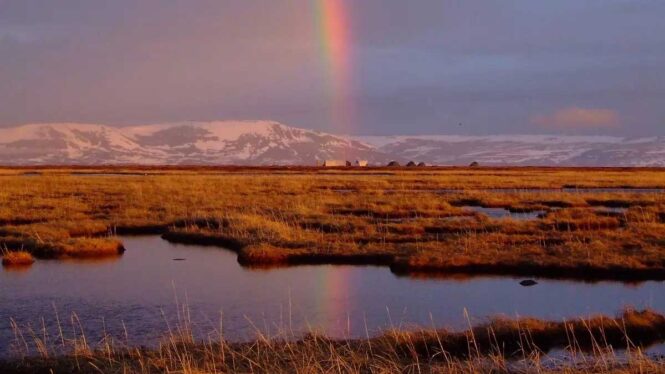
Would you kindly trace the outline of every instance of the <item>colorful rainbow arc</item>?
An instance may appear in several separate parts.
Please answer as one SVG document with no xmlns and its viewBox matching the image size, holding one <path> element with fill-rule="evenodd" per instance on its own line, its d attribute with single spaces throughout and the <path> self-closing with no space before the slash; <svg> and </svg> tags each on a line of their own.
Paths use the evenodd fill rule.
<svg viewBox="0 0 665 374">
<path fill-rule="evenodd" d="M 351 34 L 348 10 L 343 0 L 316 0 L 317 25 L 320 35 L 320 42 L 325 66 L 329 81 L 328 86 L 331 104 L 331 119 L 337 130 L 346 133 L 350 133 L 354 126 L 354 107 L 351 99 L 352 89 L 351 64 L 352 55 L 350 46 Z"/>
<path fill-rule="evenodd" d="M 316 22 L 321 50 L 322 60 L 327 78 L 327 86 L 330 103 L 330 118 L 336 130 L 344 134 L 350 134 L 355 126 L 355 110 L 352 98 L 352 64 L 351 31 L 348 9 L 344 0 L 315 0 Z M 326 325 L 326 329 L 340 329 L 338 322 L 346 316 L 351 302 L 349 293 L 351 278 L 350 273 L 342 269 L 327 269 L 322 272 L 320 283 L 319 304 L 322 309 L 322 320 Z M 345 157 L 353 156 L 346 153 Z"/>
</svg>

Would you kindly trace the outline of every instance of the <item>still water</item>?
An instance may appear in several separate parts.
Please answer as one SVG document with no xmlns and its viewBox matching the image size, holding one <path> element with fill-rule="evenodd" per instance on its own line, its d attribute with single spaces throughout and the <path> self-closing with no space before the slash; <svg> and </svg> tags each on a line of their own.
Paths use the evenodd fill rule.
<svg viewBox="0 0 665 374">
<path fill-rule="evenodd" d="M 378 333 L 382 328 L 424 326 L 463 328 L 467 323 L 463 315 L 466 307 L 473 323 L 481 322 L 491 315 L 528 316 L 553 319 L 598 313 L 615 314 L 626 306 L 649 307 L 665 313 L 665 282 L 630 284 L 615 282 L 588 283 L 540 279 L 534 287 L 524 287 L 519 284 L 522 278 L 498 277 L 477 277 L 465 279 L 420 279 L 394 276 L 387 267 L 347 266 L 304 266 L 266 270 L 251 270 L 239 266 L 234 252 L 219 248 L 171 244 L 155 236 L 121 238 L 128 249 L 123 256 L 113 260 L 85 262 L 75 261 L 38 261 L 25 271 L 0 269 L 0 356 L 7 355 L 14 340 L 10 317 L 24 327 L 29 324 L 36 330 L 42 330 L 42 317 L 47 330 L 55 336 L 58 316 L 66 335 L 72 331 L 72 312 L 76 314 L 89 342 L 98 342 L 104 331 L 131 344 L 151 345 L 176 323 L 178 305 L 187 304 L 195 334 L 201 338 L 221 328 L 228 339 L 242 340 L 254 337 L 256 329 L 273 334 L 280 329 L 291 329 L 297 332 L 316 329 L 334 337 L 359 336 Z"/>
<path fill-rule="evenodd" d="M 505 208 L 492 208 L 477 206 L 465 206 L 462 208 L 469 210 L 477 212 L 485 215 L 491 218 L 501 219 L 502 218 L 509 218 L 517 220 L 530 220 L 539 218 L 545 214 L 546 214 L 546 211 L 520 212 L 512 212 Z"/>
</svg>

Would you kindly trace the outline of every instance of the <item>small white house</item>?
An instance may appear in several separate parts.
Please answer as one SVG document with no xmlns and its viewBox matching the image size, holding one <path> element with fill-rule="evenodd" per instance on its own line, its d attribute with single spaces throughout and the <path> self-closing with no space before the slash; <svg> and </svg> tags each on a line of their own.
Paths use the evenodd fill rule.
<svg viewBox="0 0 665 374">
<path fill-rule="evenodd" d="M 336 167 L 347 166 L 347 161 L 341 160 L 326 160 L 323 162 L 323 166 L 326 167 Z"/>
<path fill-rule="evenodd" d="M 368 165 L 368 161 L 366 160 L 356 160 L 355 162 L 355 166 L 360 167 L 367 167 Z"/>
</svg>

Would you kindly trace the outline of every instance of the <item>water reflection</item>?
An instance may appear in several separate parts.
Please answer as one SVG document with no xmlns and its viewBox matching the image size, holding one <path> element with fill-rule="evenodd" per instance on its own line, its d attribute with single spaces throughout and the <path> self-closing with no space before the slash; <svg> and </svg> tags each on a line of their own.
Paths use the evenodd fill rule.
<svg viewBox="0 0 665 374">
<path fill-rule="evenodd" d="M 522 287 L 519 283 L 523 278 L 497 277 L 451 278 L 444 279 L 397 277 L 386 267 L 360 266 L 304 266 L 257 271 L 238 266 L 235 253 L 219 248 L 170 244 L 157 237 L 124 237 L 127 252 L 113 261 L 93 264 L 67 261 L 37 261 L 29 271 L 21 273 L 0 270 L 0 354 L 5 354 L 13 335 L 8 318 L 13 316 L 20 325 L 40 326 L 42 316 L 48 330 L 57 335 L 54 306 L 64 322 L 71 312 L 76 312 L 90 341 L 97 341 L 104 330 L 124 340 L 125 326 L 131 344 L 152 344 L 164 333 L 167 321 L 173 326 L 177 304 L 188 304 L 196 335 L 201 337 L 218 327 L 221 314 L 226 338 L 236 340 L 252 338 L 256 328 L 273 333 L 282 327 L 302 331 L 311 327 L 335 337 L 362 336 L 390 326 L 433 325 L 462 329 L 466 324 L 463 312 L 466 307 L 476 323 L 492 315 L 529 316 L 552 319 L 602 313 L 614 315 L 625 306 L 648 307 L 665 312 L 664 282 L 646 282 L 631 285 L 615 282 L 584 283 L 542 279 L 533 287 Z M 65 321 L 65 331 L 73 330 Z"/>
<path fill-rule="evenodd" d="M 79 177 L 136 177 L 141 176 L 158 175 L 153 173 L 146 173 L 124 172 L 73 172 L 69 175 Z"/>
<path fill-rule="evenodd" d="M 473 211 L 479 213 L 483 214 L 491 218 L 501 219 L 502 218 L 509 218 L 519 220 L 527 220 L 536 219 L 542 217 L 546 212 L 541 210 L 537 211 L 527 212 L 512 212 L 505 208 L 493 208 L 477 206 L 463 206 L 464 209 Z"/>
<path fill-rule="evenodd" d="M 116 256 L 94 257 L 72 258 L 67 258 L 51 260 L 44 260 L 49 261 L 65 263 L 70 264 L 93 265 L 101 265 L 101 266 L 113 263 L 122 260 L 122 255 L 118 255 Z"/>
<path fill-rule="evenodd" d="M 665 193 L 665 188 L 638 188 L 616 187 L 566 187 L 562 188 L 470 188 L 466 189 L 462 188 L 425 188 L 403 189 L 395 189 L 379 190 L 388 193 L 436 193 L 445 195 L 450 194 L 458 194 L 480 192 L 485 192 L 511 194 L 553 194 L 558 193 L 581 194 L 619 193 L 624 194 L 654 194 Z M 335 192 L 344 193 L 352 192 L 352 190 L 343 189 L 339 189 Z"/>
<path fill-rule="evenodd" d="M 29 172 L 25 172 L 19 175 L 26 177 L 31 177 L 42 176 L 43 174 L 42 172 L 30 171 Z"/>
<path fill-rule="evenodd" d="M 2 270 L 8 272 L 21 273 L 25 273 L 31 270 L 33 264 L 18 264 L 6 265 L 2 264 Z"/>
<path fill-rule="evenodd" d="M 597 213 L 606 214 L 624 214 L 627 212 L 628 208 L 622 207 L 602 207 L 598 208 L 594 208 Z"/>
</svg>

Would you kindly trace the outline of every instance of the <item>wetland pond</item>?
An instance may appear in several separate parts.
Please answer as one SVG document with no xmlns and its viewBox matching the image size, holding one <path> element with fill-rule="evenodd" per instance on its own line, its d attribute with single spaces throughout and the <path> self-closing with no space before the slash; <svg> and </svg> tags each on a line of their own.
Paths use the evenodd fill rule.
<svg viewBox="0 0 665 374">
<path fill-rule="evenodd" d="M 85 261 L 43 260 L 24 270 L 0 269 L 0 356 L 8 355 L 15 340 L 10 317 L 25 331 L 28 324 L 40 335 L 44 326 L 53 339 L 57 334 L 58 318 L 66 335 L 73 330 L 72 313 L 76 313 L 76 331 L 82 329 L 90 342 L 98 342 L 105 332 L 132 345 L 152 345 L 176 324 L 178 312 L 186 305 L 195 336 L 202 338 L 221 327 L 226 338 L 239 341 L 254 338 L 257 330 L 274 334 L 281 328 L 301 332 L 313 329 L 335 337 L 363 337 L 389 327 L 447 327 L 460 330 L 468 325 L 463 312 L 468 311 L 472 323 L 481 323 L 491 316 L 529 316 L 556 320 L 599 313 L 615 315 L 625 306 L 646 307 L 665 313 L 665 282 L 650 281 L 632 284 L 613 282 L 589 283 L 535 278 L 539 284 L 528 288 L 519 284 L 524 278 L 502 277 L 477 277 L 441 279 L 398 277 L 386 267 L 360 266 L 303 266 L 265 270 L 246 269 L 239 265 L 235 253 L 221 248 L 171 244 L 156 236 L 121 237 L 127 250 L 123 256 L 111 260 Z"/>
<path fill-rule="evenodd" d="M 477 206 L 463 206 L 463 210 L 464 209 L 476 212 L 487 216 L 494 219 L 509 218 L 519 220 L 526 220 L 537 219 L 546 214 L 546 211 L 539 210 L 531 212 L 512 212 L 505 208 L 492 208 Z"/>
</svg>

